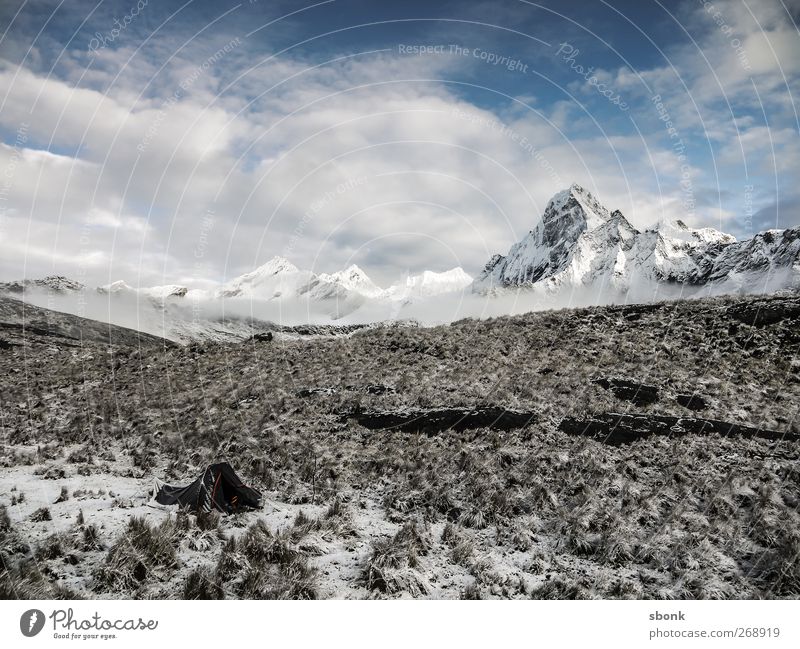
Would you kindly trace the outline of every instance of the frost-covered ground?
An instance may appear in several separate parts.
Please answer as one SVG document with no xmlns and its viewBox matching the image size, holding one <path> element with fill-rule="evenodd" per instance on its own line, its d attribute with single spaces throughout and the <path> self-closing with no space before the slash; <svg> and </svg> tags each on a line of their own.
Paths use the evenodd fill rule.
<svg viewBox="0 0 800 649">
<path fill-rule="evenodd" d="M 375 327 L 341 335 L 297 337 L 239 343 L 178 346 L 127 331 L 84 323 L 64 314 L 29 310 L 24 330 L 18 303 L 0 303 L 0 423 L 3 437 L 0 452 L 0 594 L 5 597 L 287 597 L 574 598 L 797 597 L 800 593 L 800 429 L 800 298 L 784 297 L 688 301 L 641 307 L 603 307 L 458 322 L 446 327 Z M 266 496 L 263 510 L 230 517 L 191 515 L 149 504 L 153 478 L 185 484 L 216 460 L 225 460 Z M 642 415 L 641 440 L 621 445 L 562 430 L 565 417 L 588 422 L 609 413 Z M 655 434 L 647 425 L 657 415 L 724 421 L 739 426 L 737 434 Z M 444 414 L 492 406 L 526 413 L 525 424 L 442 425 Z M 401 417 L 414 412 L 415 422 L 384 431 L 372 425 L 379 416 Z"/>
</svg>

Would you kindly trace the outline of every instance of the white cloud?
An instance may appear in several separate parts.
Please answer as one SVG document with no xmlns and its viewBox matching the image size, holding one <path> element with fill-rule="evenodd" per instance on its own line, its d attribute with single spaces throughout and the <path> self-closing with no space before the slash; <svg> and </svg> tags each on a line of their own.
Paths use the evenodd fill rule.
<svg viewBox="0 0 800 649">
<path fill-rule="evenodd" d="M 687 216 L 679 184 L 682 169 L 637 77 L 629 71 L 597 72 L 627 96 L 640 94 L 642 134 L 602 133 L 581 106 L 564 99 L 528 110 L 517 104 L 493 112 L 470 103 L 450 84 L 412 80 L 450 77 L 463 62 L 445 57 L 400 57 L 394 52 L 357 55 L 326 64 L 286 53 L 268 60 L 244 42 L 186 84 L 203 58 L 182 51 L 160 70 L 172 53 L 167 42 L 136 52 L 132 46 L 99 51 L 87 73 L 85 53 L 66 52 L 59 77 L 5 64 L 0 68 L 0 91 L 8 93 L 0 124 L 8 133 L 29 122 L 29 142 L 19 156 L 1 230 L 6 248 L 0 272 L 7 277 L 45 272 L 86 273 L 88 282 L 121 278 L 155 284 L 176 279 L 201 285 L 238 274 L 276 254 L 287 254 L 298 264 L 329 272 L 355 261 L 385 283 L 404 270 L 443 270 L 458 264 L 476 273 L 491 253 L 504 251 L 534 225 L 551 195 L 574 180 L 586 185 L 611 208 L 621 208 L 637 227 L 646 227 L 658 219 Z M 798 168 L 797 134 L 784 124 L 766 126 L 750 114 L 719 111 L 724 96 L 747 108 L 753 100 L 752 85 L 726 35 L 692 2 L 681 15 L 699 25 L 698 44 L 672 48 L 668 53 L 678 75 L 666 64 L 639 72 L 655 92 L 662 93 L 685 138 L 701 133 L 715 144 L 718 165 L 737 167 L 743 150 L 752 168 L 768 174 L 773 161 L 782 174 Z M 785 18 L 768 3 L 749 3 L 762 27 L 740 4 L 720 3 L 729 24 L 747 51 L 760 93 L 771 114 L 785 109 L 786 83 L 780 73 L 795 78 L 799 58 Z M 691 176 L 698 194 L 717 182 L 708 169 L 691 166 Z M 213 233 L 199 261 L 195 254 L 208 210 L 213 211 Z M 731 211 L 712 204 L 693 219 L 730 220 Z M 14 150 L 0 147 L 0 168 L 5 168 Z M 337 187 L 356 181 L 355 189 L 338 193 Z M 219 33 L 213 47 L 230 40 L 230 35 Z M 686 82 L 698 113 L 678 81 Z M 575 90 L 586 99 L 582 83 Z"/>
</svg>

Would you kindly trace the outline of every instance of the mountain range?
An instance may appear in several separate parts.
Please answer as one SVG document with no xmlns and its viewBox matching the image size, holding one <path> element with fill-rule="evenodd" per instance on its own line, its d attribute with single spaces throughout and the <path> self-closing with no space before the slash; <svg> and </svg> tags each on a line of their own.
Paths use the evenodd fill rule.
<svg viewBox="0 0 800 649">
<path fill-rule="evenodd" d="M 743 242 L 712 228 L 691 228 L 681 221 L 664 221 L 640 232 L 618 210 L 610 211 L 589 192 L 575 184 L 551 198 L 540 221 L 504 255 L 493 255 L 475 280 L 459 267 L 443 272 L 426 271 L 386 288 L 379 287 L 357 264 L 330 274 L 303 270 L 280 256 L 209 291 L 175 284 L 135 288 L 120 280 L 92 290 L 64 276 L 0 283 L 0 291 L 19 296 L 36 305 L 121 324 L 176 340 L 203 338 L 243 338 L 259 328 L 254 321 L 322 322 L 327 321 L 369 322 L 407 318 L 440 322 L 468 316 L 492 315 L 557 306 L 627 302 L 648 302 L 665 298 L 736 293 L 763 293 L 800 288 L 800 228 L 764 231 Z M 69 296 L 82 294 L 80 310 Z"/>
<path fill-rule="evenodd" d="M 693 288 L 704 287 L 712 293 L 745 292 L 759 293 L 785 288 L 797 288 L 800 283 L 800 228 L 764 231 L 745 241 L 738 241 L 732 236 L 711 228 L 692 229 L 680 220 L 661 222 L 651 229 L 639 231 L 618 210 L 610 212 L 587 191 L 576 184 L 552 197 L 541 220 L 522 240 L 512 246 L 507 254 L 493 256 L 473 284 L 473 292 L 488 293 L 523 288 L 543 290 L 550 293 L 584 287 L 625 295 L 635 287 L 678 286 L 690 292 Z"/>
</svg>

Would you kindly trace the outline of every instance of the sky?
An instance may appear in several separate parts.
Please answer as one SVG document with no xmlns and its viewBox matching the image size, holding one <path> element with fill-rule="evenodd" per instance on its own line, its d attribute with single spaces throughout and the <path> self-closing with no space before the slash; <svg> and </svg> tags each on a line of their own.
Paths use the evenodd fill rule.
<svg viewBox="0 0 800 649">
<path fill-rule="evenodd" d="M 2 281 L 60 273 L 94 286 L 121 279 L 136 287 L 175 283 L 206 288 L 248 271 L 278 255 L 314 272 L 332 272 L 356 263 L 384 287 L 408 273 L 461 267 L 475 276 L 494 253 L 503 253 L 536 225 L 550 197 L 577 182 L 643 230 L 665 219 L 681 219 L 692 227 L 715 227 L 743 239 L 765 229 L 800 226 L 800 30 L 800 0 L 561 1 L 306 1 L 4 0 L 0 5 L 0 269 Z"/>
</svg>

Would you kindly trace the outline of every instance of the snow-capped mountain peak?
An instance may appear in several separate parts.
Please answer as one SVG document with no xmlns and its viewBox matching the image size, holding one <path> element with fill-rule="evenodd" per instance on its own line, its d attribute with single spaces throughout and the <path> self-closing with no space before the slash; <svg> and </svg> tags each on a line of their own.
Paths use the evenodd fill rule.
<svg viewBox="0 0 800 649">
<path fill-rule="evenodd" d="M 354 263 L 345 269 L 331 274 L 322 273 L 318 276 L 321 281 L 340 286 L 345 289 L 372 298 L 381 296 L 384 291 L 372 281 L 362 269 Z"/>
<path fill-rule="evenodd" d="M 97 292 L 105 294 L 114 294 L 124 292 L 134 293 L 135 289 L 129 285 L 123 280 L 117 280 L 106 285 L 97 287 Z"/>
<path fill-rule="evenodd" d="M 592 273 L 602 272 L 599 267 L 617 264 L 620 250 L 628 248 L 637 232 L 618 210 L 611 214 L 590 192 L 575 184 L 568 189 L 558 193 L 549 201 L 540 222 L 519 242 L 513 245 L 506 256 L 494 255 L 473 287 L 480 292 L 511 286 L 530 285 L 545 279 L 556 285 L 568 280 L 583 284 Z M 619 268 L 614 273 L 619 276 Z"/>
<path fill-rule="evenodd" d="M 188 293 L 188 288 L 180 285 L 166 285 L 134 288 L 128 284 L 123 280 L 118 280 L 109 284 L 97 287 L 97 292 L 103 294 L 115 295 L 116 294 L 126 294 L 137 295 L 151 298 L 155 300 L 165 300 L 172 297 L 183 297 Z"/>
<path fill-rule="evenodd" d="M 546 207 L 542 220 L 542 231 L 544 235 L 558 230 L 570 228 L 573 223 L 584 230 L 592 230 L 601 226 L 609 220 L 610 213 L 589 191 L 577 184 L 572 184 L 569 188 L 558 193 L 551 199 Z"/>
<path fill-rule="evenodd" d="M 269 299 L 279 297 L 285 293 L 287 289 L 296 284 L 301 284 L 303 278 L 298 276 L 307 274 L 282 256 L 276 256 L 254 270 L 240 276 L 223 285 L 216 293 L 216 297 L 237 297 L 241 296 L 260 297 Z"/>
<path fill-rule="evenodd" d="M 394 300 L 407 300 L 417 298 L 425 298 L 461 290 L 470 285 L 473 280 L 460 266 L 449 270 L 441 272 L 427 271 L 417 275 L 409 275 L 402 281 L 386 290 L 387 297 Z"/>
<path fill-rule="evenodd" d="M 712 244 L 727 244 L 736 242 L 736 238 L 731 235 L 709 227 L 699 228 L 691 228 L 680 219 L 670 220 L 666 220 L 659 221 L 653 229 L 661 234 L 662 236 L 691 243 Z"/>
<path fill-rule="evenodd" d="M 282 273 L 298 272 L 299 269 L 287 259 L 281 256 L 275 256 L 264 264 L 236 279 L 240 281 L 253 280 L 259 278 L 273 276 Z"/>
<path fill-rule="evenodd" d="M 539 224 L 525 237 L 511 247 L 507 255 L 493 255 L 472 287 L 475 292 L 491 292 L 513 287 L 543 288 L 550 292 L 566 287 L 590 286 L 598 289 L 626 293 L 632 286 L 675 284 L 686 287 L 729 281 L 738 290 L 747 290 L 747 283 L 794 286 L 800 282 L 800 238 L 795 230 L 762 233 L 747 241 L 737 242 L 735 237 L 712 228 L 692 228 L 680 220 L 664 221 L 643 232 L 636 230 L 619 211 L 610 212 L 585 190 L 574 184 L 551 199 Z M 782 276 L 779 280 L 765 279 L 765 275 Z"/>
</svg>

